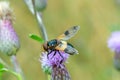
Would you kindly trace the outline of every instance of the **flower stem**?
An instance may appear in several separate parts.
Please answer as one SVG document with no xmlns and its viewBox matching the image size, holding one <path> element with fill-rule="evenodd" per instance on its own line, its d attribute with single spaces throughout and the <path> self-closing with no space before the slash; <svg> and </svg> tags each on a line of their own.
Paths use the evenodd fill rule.
<svg viewBox="0 0 120 80">
<path fill-rule="evenodd" d="M 48 41 L 48 38 L 45 26 L 42 20 L 42 15 L 41 17 L 42 13 L 43 12 L 39 12 L 35 10 L 35 7 L 34 0 L 24 0 L 24 1 L 33 15 L 35 16 L 37 21 L 39 25 L 40 32 L 42 33 L 42 37 L 43 37 L 45 41 Z"/>
<path fill-rule="evenodd" d="M 40 12 L 35 11 L 35 10 L 34 8 L 36 18 L 39 25 L 39 28 L 42 34 L 43 39 L 46 41 L 48 41 L 48 37 L 45 26 L 43 23 L 42 18 L 42 13 Z M 51 76 L 49 74 L 48 76 L 48 80 L 51 80 Z"/>
<path fill-rule="evenodd" d="M 48 41 L 48 38 L 46 29 L 42 19 L 42 12 L 39 12 L 35 10 L 35 4 L 33 0 L 32 1 L 33 5 L 33 9 L 35 14 L 34 14 L 36 18 L 39 25 L 40 32 L 42 33 L 42 36 L 45 41 Z"/>
<path fill-rule="evenodd" d="M 42 20 L 42 16 L 41 18 L 42 13 L 38 12 L 36 12 L 36 16 L 39 26 L 40 29 L 42 33 L 42 35 L 45 41 L 48 41 L 48 38 L 46 30 Z"/>
<path fill-rule="evenodd" d="M 45 26 L 43 22 L 42 18 L 41 14 L 42 16 L 42 12 L 39 12 L 35 10 L 35 7 L 34 0 L 31 0 L 27 1 L 29 0 L 24 0 L 27 5 L 29 9 L 36 18 L 37 22 L 38 22 L 40 31 L 42 34 L 43 39 L 46 41 L 48 41 L 48 37 Z M 49 74 L 48 76 L 48 80 L 50 80 L 51 79 Z M 31 5 L 31 6 L 30 7 L 30 5 Z"/>
<path fill-rule="evenodd" d="M 17 59 L 15 55 L 14 55 L 12 56 L 11 57 L 11 63 L 13 64 L 15 72 L 19 74 L 17 74 L 18 80 L 25 80 L 23 74 L 23 73 L 18 63 Z"/>
<path fill-rule="evenodd" d="M 35 6 L 34 8 L 35 14 L 37 21 L 39 25 L 39 28 L 42 34 L 43 39 L 46 41 L 48 41 L 48 37 L 46 29 L 44 24 L 42 20 L 42 12 L 35 11 Z M 51 77 L 52 76 L 48 75 L 48 80 L 51 80 Z M 33 5 L 34 7 L 34 2 Z"/>
</svg>

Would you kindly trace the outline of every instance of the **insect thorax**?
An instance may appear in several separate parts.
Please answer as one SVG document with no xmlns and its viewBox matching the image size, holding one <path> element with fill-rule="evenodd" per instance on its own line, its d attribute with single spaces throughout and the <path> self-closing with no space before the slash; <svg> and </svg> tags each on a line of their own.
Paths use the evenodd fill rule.
<svg viewBox="0 0 120 80">
<path fill-rule="evenodd" d="M 67 49 L 67 42 L 65 41 L 60 41 L 59 43 L 55 48 L 55 49 L 63 51 L 65 50 L 66 47 Z"/>
<path fill-rule="evenodd" d="M 47 44 L 48 48 L 52 48 L 51 49 L 56 47 L 58 44 L 58 40 L 56 39 L 54 39 L 47 42 Z"/>
</svg>

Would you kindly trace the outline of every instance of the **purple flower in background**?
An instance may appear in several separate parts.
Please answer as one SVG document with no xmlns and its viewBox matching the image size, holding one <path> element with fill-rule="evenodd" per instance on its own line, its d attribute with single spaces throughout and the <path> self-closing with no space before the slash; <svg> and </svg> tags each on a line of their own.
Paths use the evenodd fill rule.
<svg viewBox="0 0 120 80">
<path fill-rule="evenodd" d="M 47 52 L 43 52 L 41 56 L 40 61 L 42 64 L 42 68 L 44 72 L 50 75 L 51 75 L 51 80 L 70 80 L 70 76 L 64 64 L 67 60 L 69 56 L 70 55 L 62 51 L 59 51 L 60 53 L 61 54 L 59 54 L 56 50 L 56 54 L 54 56 L 55 51 L 52 51 L 48 56 L 47 58 L 47 54 L 49 54 Z M 61 55 L 63 56 L 61 56 L 59 55 L 62 54 Z"/>
<path fill-rule="evenodd" d="M 108 47 L 115 53 L 114 58 L 114 65 L 116 69 L 120 70 L 120 31 L 115 31 L 117 32 L 113 32 L 108 40 Z"/>
<path fill-rule="evenodd" d="M 14 17 L 13 18 L 13 13 L 9 6 L 9 3 L 5 1 L 1 1 L 3 2 L 0 2 L 0 52 L 1 52 L 8 55 L 15 55 L 20 46 L 18 37 L 14 29 L 12 24 Z"/>
<path fill-rule="evenodd" d="M 111 50 L 115 52 L 119 52 L 120 50 L 120 31 L 115 31 L 117 32 L 113 32 L 110 37 L 108 41 L 108 46 Z"/>
</svg>

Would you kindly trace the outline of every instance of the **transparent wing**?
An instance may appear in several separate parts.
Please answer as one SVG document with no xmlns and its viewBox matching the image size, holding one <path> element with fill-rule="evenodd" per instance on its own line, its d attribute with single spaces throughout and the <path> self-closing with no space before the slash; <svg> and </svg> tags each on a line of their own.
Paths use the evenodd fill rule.
<svg viewBox="0 0 120 80">
<path fill-rule="evenodd" d="M 69 43 L 68 42 L 67 47 L 64 51 L 69 54 L 71 55 L 78 54 L 78 51 Z"/>
<path fill-rule="evenodd" d="M 80 26 L 74 26 L 64 32 L 65 33 L 61 35 L 56 39 L 66 40 L 70 39 L 72 37 L 77 33 L 80 28 Z"/>
</svg>

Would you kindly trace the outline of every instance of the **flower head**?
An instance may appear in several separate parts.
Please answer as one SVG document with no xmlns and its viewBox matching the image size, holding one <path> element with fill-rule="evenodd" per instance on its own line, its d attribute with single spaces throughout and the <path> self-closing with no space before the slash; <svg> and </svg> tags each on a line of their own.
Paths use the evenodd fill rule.
<svg viewBox="0 0 120 80">
<path fill-rule="evenodd" d="M 116 69 L 120 70 L 120 31 L 115 31 L 117 32 L 113 32 L 111 35 L 111 36 L 108 41 L 108 46 L 114 53 L 115 51 L 114 58 L 114 65 Z"/>
<path fill-rule="evenodd" d="M 64 64 L 67 60 L 69 56 L 70 55 L 62 51 L 52 51 L 52 53 L 51 51 L 47 52 L 43 52 L 41 56 L 40 61 L 42 64 L 42 68 L 45 73 L 46 71 L 46 73 L 51 75 L 52 80 L 63 80 L 61 79 L 66 80 L 70 80 L 70 77 L 68 72 Z M 49 52 L 51 52 L 50 54 L 48 55 Z"/>
<path fill-rule="evenodd" d="M 15 55 L 20 46 L 18 37 L 13 27 L 12 23 L 13 19 L 13 15 L 12 11 L 9 6 L 9 3 L 4 1 L 2 2 L 0 2 L 0 51 L 5 54 L 10 55 Z"/>
<path fill-rule="evenodd" d="M 108 46 L 111 50 L 115 52 L 119 52 L 120 50 L 120 31 L 115 31 L 117 32 L 113 32 L 108 40 Z"/>
<path fill-rule="evenodd" d="M 12 21 L 14 18 L 13 14 L 13 10 L 10 8 L 9 3 L 9 2 L 4 1 L 0 1 L 0 19 L 3 20 L 8 20 Z"/>
</svg>

